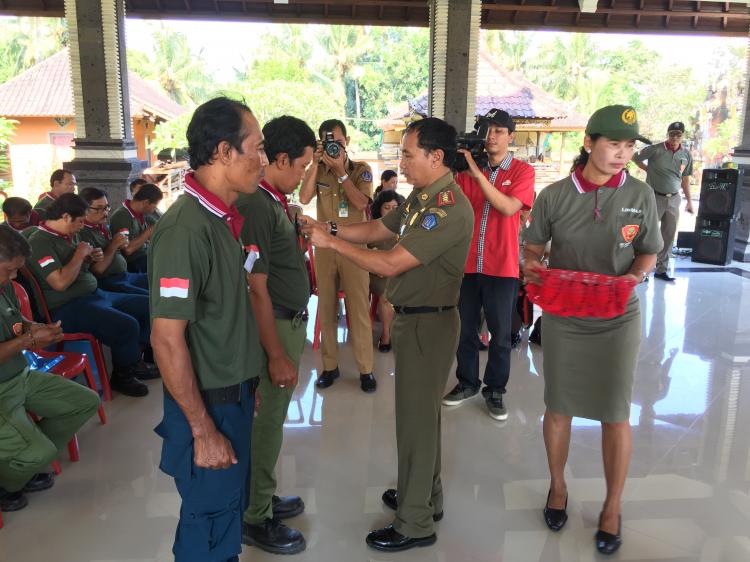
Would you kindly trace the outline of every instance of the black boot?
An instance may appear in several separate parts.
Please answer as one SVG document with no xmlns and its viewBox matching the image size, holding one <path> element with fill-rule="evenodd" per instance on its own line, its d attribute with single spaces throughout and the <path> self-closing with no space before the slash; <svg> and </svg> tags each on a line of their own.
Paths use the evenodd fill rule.
<svg viewBox="0 0 750 562">
<path fill-rule="evenodd" d="M 51 488 L 55 482 L 53 473 L 37 473 L 27 482 L 22 491 L 28 493 L 37 492 Z"/>
<path fill-rule="evenodd" d="M 303 535 L 299 531 L 289 528 L 277 519 L 266 519 L 263 523 L 257 524 L 253 524 L 243 523 L 243 531 L 242 542 L 248 545 L 257 547 L 267 552 L 274 554 L 295 554 L 303 551 L 306 547 L 306 543 Z"/>
<path fill-rule="evenodd" d="M 1 488 L 0 489 L 0 511 L 5 512 L 9 512 L 21 510 L 28 505 L 28 501 L 26 497 L 23 493 L 23 491 L 12 492 L 8 492 Z"/>
<path fill-rule="evenodd" d="M 272 504 L 273 518 L 281 520 L 294 517 L 304 512 L 305 505 L 301 498 L 297 496 L 287 496 L 281 497 L 274 495 L 272 497 Z"/>
<path fill-rule="evenodd" d="M 112 374 L 110 381 L 110 385 L 112 389 L 124 395 L 134 397 L 142 397 L 148 395 L 148 387 L 135 376 L 135 364 L 125 367 L 116 367 Z"/>
</svg>

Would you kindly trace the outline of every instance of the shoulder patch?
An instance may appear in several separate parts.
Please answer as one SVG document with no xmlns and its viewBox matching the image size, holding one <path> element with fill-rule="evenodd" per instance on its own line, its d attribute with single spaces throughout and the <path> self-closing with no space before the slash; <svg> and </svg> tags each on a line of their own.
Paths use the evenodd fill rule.
<svg viewBox="0 0 750 562">
<path fill-rule="evenodd" d="M 424 216 L 420 224 L 421 228 L 429 231 L 435 228 L 438 224 L 438 220 L 435 214 L 429 213 Z"/>
<path fill-rule="evenodd" d="M 438 200 L 438 207 L 447 206 L 451 206 L 455 205 L 453 194 L 451 191 L 444 191 L 439 193 Z"/>
<path fill-rule="evenodd" d="M 372 182 L 373 177 L 371 172 L 369 169 L 365 169 L 362 173 L 360 177 L 365 181 L 368 182 Z"/>
<path fill-rule="evenodd" d="M 431 208 L 427 211 L 436 215 L 441 218 L 443 218 L 447 217 L 447 213 L 443 210 L 438 208 Z"/>
</svg>

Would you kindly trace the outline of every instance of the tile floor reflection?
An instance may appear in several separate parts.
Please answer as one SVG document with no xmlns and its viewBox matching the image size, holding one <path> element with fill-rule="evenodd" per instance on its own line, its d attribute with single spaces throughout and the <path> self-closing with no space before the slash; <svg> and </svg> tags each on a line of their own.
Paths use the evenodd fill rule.
<svg viewBox="0 0 750 562">
<path fill-rule="evenodd" d="M 307 506 L 306 514 L 288 522 L 305 533 L 309 548 L 292 559 L 301 561 L 578 562 L 601 560 L 592 543 L 604 490 L 598 424 L 576 418 L 568 467 L 570 497 L 568 525 L 557 535 L 546 530 L 541 515 L 548 484 L 541 425 L 544 408 L 541 349 L 526 342 L 515 351 L 507 401 L 510 417 L 498 423 L 487 416 L 481 397 L 443 412 L 445 519 L 439 524 L 437 545 L 392 556 L 372 551 L 363 544 L 367 530 L 390 522 L 391 514 L 379 501 L 382 491 L 396 482 L 393 355 L 376 353 L 377 392 L 372 396 L 361 393 L 350 346 L 341 349 L 342 378 L 322 393 L 313 386 L 320 367 L 319 356 L 308 346 L 303 359 L 300 383 L 289 409 L 284 446 L 278 468 L 281 494 L 301 494 Z M 623 505 L 623 546 L 613 560 L 689 562 L 750 562 L 750 278 L 728 272 L 700 271 L 700 266 L 681 261 L 673 286 L 654 280 L 638 288 L 642 301 L 643 340 L 633 396 L 634 454 Z M 157 470 L 161 444 L 152 430 L 160 418 L 160 382 L 152 382 L 150 397 L 139 400 L 119 396 L 107 406 L 110 423 L 102 427 L 93 419 L 80 433 L 81 463 L 63 462 L 63 472 L 52 490 L 29 496 L 30 506 L 22 512 L 4 514 L 5 528 L 0 531 L 0 562 L 137 562 L 169 560 L 179 501 L 171 480 Z M 262 562 L 278 558 L 246 546 L 241 559 Z M 339 337 L 347 339 L 343 321 Z"/>
</svg>

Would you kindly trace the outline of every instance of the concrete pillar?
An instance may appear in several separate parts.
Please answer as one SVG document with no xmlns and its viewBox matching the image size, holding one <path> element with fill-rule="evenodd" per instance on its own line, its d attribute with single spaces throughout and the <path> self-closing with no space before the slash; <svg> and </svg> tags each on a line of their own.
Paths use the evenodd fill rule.
<svg viewBox="0 0 750 562">
<path fill-rule="evenodd" d="M 472 129 L 475 119 L 477 68 L 481 15 L 481 0 L 430 0 L 430 32 L 431 38 L 429 100 L 429 115 L 444 119 L 460 132 Z"/>
<path fill-rule="evenodd" d="M 734 259 L 743 262 L 750 262 L 750 93 L 748 89 L 750 85 L 750 33 L 748 34 L 748 42 L 744 94 L 744 106 L 741 118 L 740 145 L 734 149 L 733 161 L 739 165 L 744 171 L 744 182 L 739 194 L 741 204 L 738 225 L 735 238 Z"/>
<path fill-rule="evenodd" d="M 91 186 L 105 190 L 111 203 L 116 206 L 126 197 L 128 182 L 139 176 L 146 163 L 137 159 L 136 148 L 132 135 L 127 78 L 124 27 L 125 8 L 123 0 L 65 0 L 65 15 L 69 29 L 72 79 L 76 122 L 76 134 L 73 160 L 63 165 L 76 175 L 80 189 Z"/>
</svg>

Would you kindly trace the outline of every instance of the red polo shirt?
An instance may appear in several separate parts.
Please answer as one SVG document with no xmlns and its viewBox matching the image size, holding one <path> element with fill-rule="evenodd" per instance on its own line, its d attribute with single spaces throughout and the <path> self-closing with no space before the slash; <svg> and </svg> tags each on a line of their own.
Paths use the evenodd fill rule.
<svg viewBox="0 0 750 562">
<path fill-rule="evenodd" d="M 492 207 L 485 197 L 479 184 L 466 172 L 457 173 L 455 180 L 469 200 L 474 211 L 474 231 L 464 273 L 478 273 L 491 276 L 517 278 L 519 274 L 519 243 L 520 211 L 511 216 L 506 216 Z M 531 208 L 534 196 L 535 170 L 531 165 L 513 158 L 510 153 L 500 164 L 496 171 L 485 168 L 484 175 L 502 194 L 518 199 L 522 204 L 521 210 L 527 210 Z"/>
</svg>

